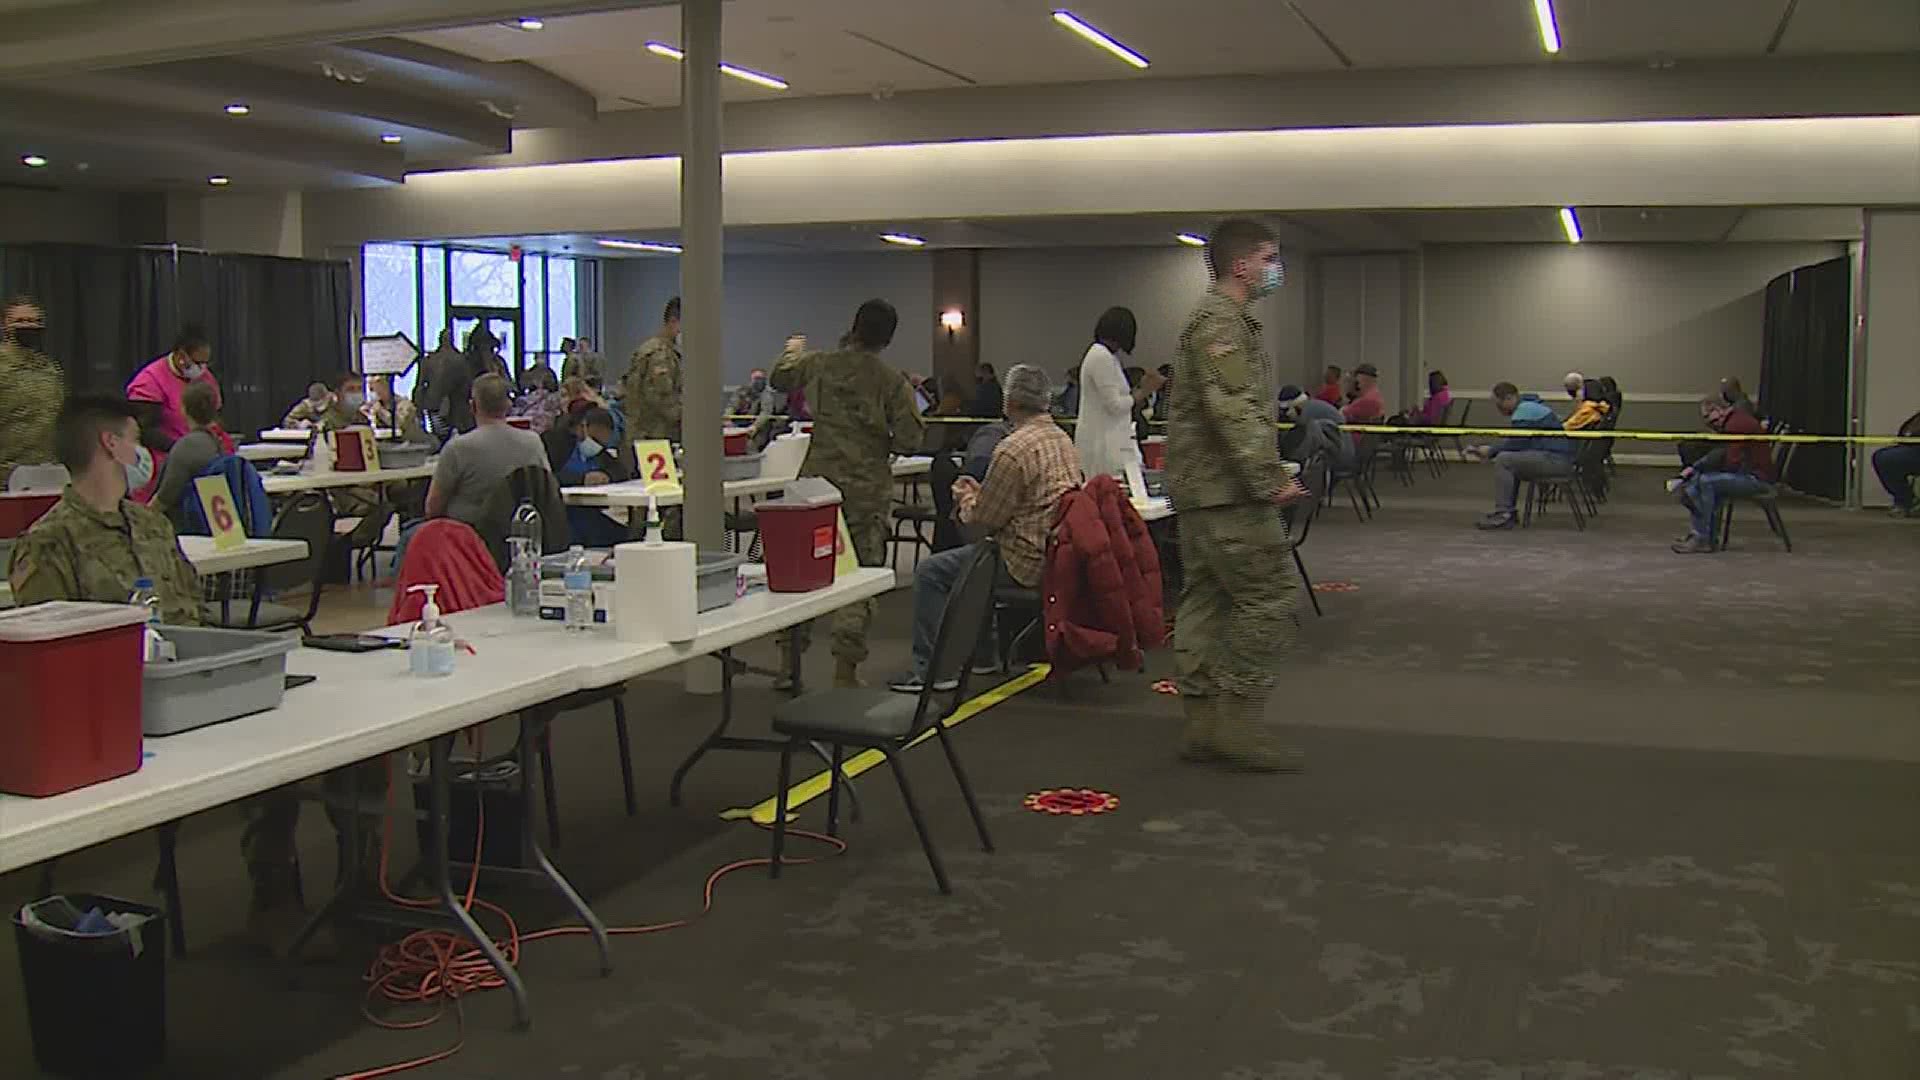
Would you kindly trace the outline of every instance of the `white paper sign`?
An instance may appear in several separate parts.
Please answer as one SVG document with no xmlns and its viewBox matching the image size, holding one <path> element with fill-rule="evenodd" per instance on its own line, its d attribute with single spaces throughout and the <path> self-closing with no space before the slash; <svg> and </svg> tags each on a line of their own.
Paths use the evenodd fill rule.
<svg viewBox="0 0 1920 1080">
<path fill-rule="evenodd" d="M 361 373 L 367 375 L 389 376 L 403 374 L 420 355 L 416 346 L 401 332 L 389 335 L 363 337 L 360 342 L 361 360 Z"/>
</svg>

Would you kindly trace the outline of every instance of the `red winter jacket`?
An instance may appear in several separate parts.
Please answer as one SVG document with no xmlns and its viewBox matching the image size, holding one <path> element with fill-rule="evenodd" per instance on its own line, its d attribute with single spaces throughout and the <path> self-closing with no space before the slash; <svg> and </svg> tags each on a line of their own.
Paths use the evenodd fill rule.
<svg viewBox="0 0 1920 1080">
<path fill-rule="evenodd" d="M 1112 476 L 1102 475 L 1061 498 L 1048 544 L 1042 587 L 1048 654 L 1055 667 L 1066 671 L 1108 660 L 1129 671 L 1143 666 L 1143 651 L 1163 644 L 1162 570 L 1146 526 Z"/>
<path fill-rule="evenodd" d="M 425 593 L 406 591 L 411 585 L 438 584 L 436 603 L 444 615 L 501 602 L 505 596 L 504 577 L 475 529 L 454 519 L 439 518 L 422 523 L 410 537 L 388 617 L 388 626 L 399 625 L 420 619 Z"/>
</svg>

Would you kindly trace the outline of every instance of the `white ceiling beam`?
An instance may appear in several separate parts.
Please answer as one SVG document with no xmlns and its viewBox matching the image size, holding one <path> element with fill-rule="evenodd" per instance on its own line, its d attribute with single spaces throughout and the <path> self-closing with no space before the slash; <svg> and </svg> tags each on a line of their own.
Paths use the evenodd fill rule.
<svg viewBox="0 0 1920 1080">
<path fill-rule="evenodd" d="M 420 79 L 431 82 L 449 76 L 494 89 L 520 107 L 520 113 L 550 118 L 546 123 L 561 125 L 594 123 L 599 116 L 595 95 L 558 75 L 530 63 L 485 61 L 406 39 L 389 37 L 354 41 L 332 46 L 320 46 L 321 51 L 335 53 L 345 58 L 371 56 L 416 72 Z"/>
<path fill-rule="evenodd" d="M 0 40 L 0 78 L 26 78 L 233 54 L 256 50 L 393 35 L 513 19 L 530 13 L 526 0 L 130 0 L 95 0 L 85 3 L 9 13 Z M 543 17 L 671 5 L 676 0 L 543 0 L 536 6 Z"/>
</svg>

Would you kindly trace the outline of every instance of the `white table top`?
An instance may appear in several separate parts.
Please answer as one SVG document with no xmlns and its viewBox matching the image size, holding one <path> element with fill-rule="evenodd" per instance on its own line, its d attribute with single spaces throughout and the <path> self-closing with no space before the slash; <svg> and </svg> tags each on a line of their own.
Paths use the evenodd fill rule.
<svg viewBox="0 0 1920 1080">
<path fill-rule="evenodd" d="M 258 437 L 262 442 L 305 443 L 311 441 L 315 434 L 314 430 L 302 428 L 269 428 L 259 432 Z M 382 440 L 398 439 L 397 429 L 388 427 L 374 429 L 376 438 Z"/>
<path fill-rule="evenodd" d="M 905 456 L 894 459 L 891 465 L 892 476 L 897 479 L 907 479 L 931 473 L 932 456 L 919 455 L 917 456 Z"/>
<path fill-rule="evenodd" d="M 296 561 L 307 556 L 307 543 L 302 540 L 274 539 L 247 539 L 241 547 L 227 551 L 215 550 L 211 536 L 183 536 L 178 539 L 183 552 L 199 573 L 209 575 Z M 11 586 L 4 578 L 0 578 L 0 608 L 12 606 Z"/>
<path fill-rule="evenodd" d="M 562 488 L 562 496 L 570 506 L 645 508 L 648 502 L 646 485 L 639 480 L 592 487 L 578 486 Z M 760 496 L 780 490 L 793 482 L 797 477 L 758 477 L 745 480 L 728 481 L 723 484 L 723 497 L 730 500 Z M 896 458 L 891 465 L 892 476 L 898 480 L 905 480 L 930 473 L 932 457 L 919 456 Z M 684 491 L 676 490 L 656 494 L 656 505 L 662 507 L 679 506 L 684 502 Z"/>
<path fill-rule="evenodd" d="M 304 443 L 270 442 L 257 442 L 237 445 L 235 451 L 236 455 L 253 462 L 297 459 L 305 457 L 308 451 Z"/>
<path fill-rule="evenodd" d="M 411 678 L 404 653 L 397 651 L 355 655 L 300 648 L 288 657 L 288 672 L 318 676 L 317 682 L 289 691 L 277 710 L 145 743 L 152 756 L 132 775 L 42 800 L 0 795 L 0 873 L 154 826 L 530 707 L 575 691 L 611 685 L 786 628 L 889 590 L 895 578 L 888 568 L 866 568 L 826 589 L 804 594 L 757 593 L 699 617 L 699 635 L 689 644 L 644 646 L 620 641 L 611 632 L 572 633 L 556 622 L 512 618 L 499 606 L 450 617 L 456 633 L 473 643 L 477 656 L 461 654 L 454 675 L 438 678 Z"/>
<path fill-rule="evenodd" d="M 1132 504 L 1144 522 L 1151 523 L 1175 516 L 1175 512 L 1168 497 L 1161 496 L 1142 500 L 1133 500 Z"/>
<path fill-rule="evenodd" d="M 268 496 L 339 487 L 348 487 L 432 478 L 435 468 L 433 461 L 417 466 L 358 471 L 336 471 L 314 474 L 281 475 L 264 473 L 262 477 L 263 486 Z"/>
</svg>

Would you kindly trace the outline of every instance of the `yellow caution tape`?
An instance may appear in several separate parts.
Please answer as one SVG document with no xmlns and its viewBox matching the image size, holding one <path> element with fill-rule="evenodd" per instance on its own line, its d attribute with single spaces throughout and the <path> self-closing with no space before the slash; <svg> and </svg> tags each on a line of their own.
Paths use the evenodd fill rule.
<svg viewBox="0 0 1920 1080">
<path fill-rule="evenodd" d="M 970 699 L 941 722 L 946 728 L 952 728 L 1044 681 L 1052 671 L 1049 664 L 1032 665 L 1025 673 Z M 790 812 L 827 793 L 830 786 L 830 771 L 824 770 L 789 787 L 788 806 Z M 777 794 L 750 808 L 733 808 L 721 812 L 720 819 L 731 821 L 749 819 L 758 824 L 768 825 L 773 822 L 777 807 Z M 885 756 L 877 750 L 866 750 L 842 761 L 842 772 L 848 780 L 886 761 Z M 934 730 L 930 727 L 908 744 L 908 749 L 936 736 Z"/>
</svg>

